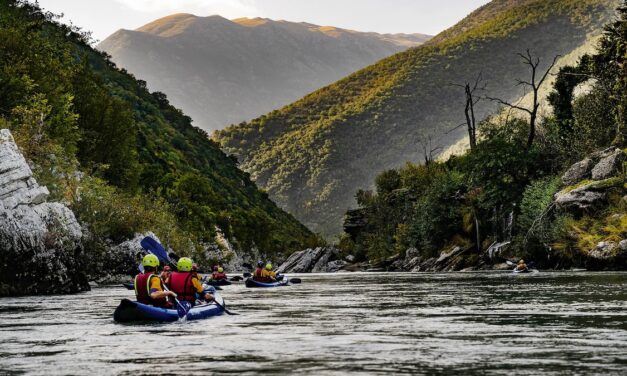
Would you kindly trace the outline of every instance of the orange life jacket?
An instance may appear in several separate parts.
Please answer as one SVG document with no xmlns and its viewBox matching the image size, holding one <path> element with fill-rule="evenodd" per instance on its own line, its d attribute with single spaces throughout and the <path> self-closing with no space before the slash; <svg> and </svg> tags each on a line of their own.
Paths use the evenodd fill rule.
<svg viewBox="0 0 627 376">
<path fill-rule="evenodd" d="M 170 279 L 170 290 L 177 294 L 177 298 L 181 301 L 187 301 L 194 304 L 196 300 L 196 290 L 192 282 L 192 278 L 194 277 L 194 274 L 190 272 L 172 272 Z"/>
<path fill-rule="evenodd" d="M 164 298 L 157 299 L 153 299 L 151 296 L 150 286 L 151 278 L 157 278 L 160 280 L 159 276 L 156 275 L 151 272 L 147 272 L 145 273 L 141 273 L 136 276 L 134 280 L 134 286 L 137 299 L 138 302 L 159 307 L 169 307 L 170 303 Z"/>
</svg>

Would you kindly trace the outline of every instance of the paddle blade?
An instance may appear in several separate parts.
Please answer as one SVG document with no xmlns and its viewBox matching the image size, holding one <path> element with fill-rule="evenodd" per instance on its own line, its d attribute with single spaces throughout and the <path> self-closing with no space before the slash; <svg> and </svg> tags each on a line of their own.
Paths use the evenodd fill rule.
<svg viewBox="0 0 627 376">
<path fill-rule="evenodd" d="M 252 274 L 248 272 L 244 272 L 246 273 L 243 273 L 243 277 L 245 278 L 249 278 L 253 275 Z"/>
<path fill-rule="evenodd" d="M 168 254 L 164 247 L 157 241 L 151 237 L 145 237 L 140 243 L 142 247 L 148 251 L 156 256 L 162 264 L 166 264 L 170 262 Z"/>
<path fill-rule="evenodd" d="M 289 281 L 290 283 L 295 284 L 300 284 L 302 282 L 300 278 L 291 278 Z"/>
<path fill-rule="evenodd" d="M 189 302 L 185 301 L 181 302 L 180 301 L 177 305 L 177 311 L 179 318 L 181 318 L 185 317 L 191 308 L 191 304 Z"/>
</svg>

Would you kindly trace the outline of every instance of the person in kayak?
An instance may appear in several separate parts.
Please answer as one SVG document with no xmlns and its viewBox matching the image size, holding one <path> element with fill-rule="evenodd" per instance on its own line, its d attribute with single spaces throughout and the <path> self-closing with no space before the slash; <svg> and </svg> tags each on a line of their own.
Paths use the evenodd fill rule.
<svg viewBox="0 0 627 376">
<path fill-rule="evenodd" d="M 252 279 L 255 281 L 267 283 L 272 282 L 272 280 L 267 272 L 264 268 L 264 264 L 262 260 L 257 263 L 257 267 L 255 270 L 252 275 Z"/>
<path fill-rule="evenodd" d="M 212 301 L 214 299 L 213 295 L 205 291 L 198 277 L 197 272 L 192 272 L 193 264 L 191 258 L 183 257 L 178 260 L 177 265 L 178 271 L 172 273 L 170 277 L 170 282 L 169 286 L 172 291 L 177 294 L 179 300 L 188 302 L 193 305 L 195 304 L 197 298 L 203 299 L 208 302 Z"/>
<path fill-rule="evenodd" d="M 213 272 L 211 278 L 212 280 L 217 281 L 222 280 L 226 280 L 227 278 L 226 274 L 224 273 L 224 269 L 220 266 L 216 265 L 215 267 L 214 265 Z"/>
<path fill-rule="evenodd" d="M 517 271 L 522 271 L 527 270 L 528 267 L 527 266 L 525 262 L 521 259 L 518 263 L 515 269 Z"/>
<path fill-rule="evenodd" d="M 276 281 L 277 279 L 277 273 L 272 270 L 273 268 L 272 264 L 269 261 L 265 266 L 265 275 L 273 281 Z"/>
<path fill-rule="evenodd" d="M 169 265 L 165 265 L 167 266 L 164 266 L 163 270 L 160 275 L 161 278 L 164 284 L 169 285 L 169 281 L 171 274 L 171 268 Z"/>
<path fill-rule="evenodd" d="M 147 254 L 141 261 L 145 271 L 137 275 L 134 279 L 134 288 L 138 302 L 159 307 L 170 308 L 174 305 L 166 299 L 169 297 L 176 297 L 176 293 L 169 291 L 164 291 L 162 280 L 156 273 L 159 262 L 158 258 L 152 254 Z"/>
</svg>

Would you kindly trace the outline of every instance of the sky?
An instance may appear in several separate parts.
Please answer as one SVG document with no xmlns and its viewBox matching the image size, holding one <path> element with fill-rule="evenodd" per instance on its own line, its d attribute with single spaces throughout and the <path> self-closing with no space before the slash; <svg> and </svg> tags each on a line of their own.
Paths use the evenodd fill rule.
<svg viewBox="0 0 627 376">
<path fill-rule="evenodd" d="M 310 23 L 326 26 L 333 26 L 361 31 L 372 31 L 382 33 L 421 33 L 434 35 L 453 25 L 479 6 L 489 2 L 488 0 L 298 0 L 39 0 L 40 7 L 58 14 L 64 13 L 63 22 L 70 22 L 86 31 L 91 31 L 94 39 L 100 41 L 119 29 L 135 29 L 158 18 L 175 13 L 190 13 L 200 16 L 219 15 L 231 19 L 242 17 L 260 17 Z"/>
</svg>

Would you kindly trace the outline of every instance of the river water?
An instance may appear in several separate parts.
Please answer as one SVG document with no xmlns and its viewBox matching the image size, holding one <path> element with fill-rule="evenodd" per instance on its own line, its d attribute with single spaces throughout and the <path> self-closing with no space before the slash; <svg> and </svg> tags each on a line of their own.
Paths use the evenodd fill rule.
<svg viewBox="0 0 627 376">
<path fill-rule="evenodd" d="M 524 275 L 493 273 L 418 274 L 388 273 L 302 275 L 303 284 L 273 289 L 247 289 L 241 284 L 223 287 L 222 294 L 231 310 L 240 316 L 222 316 L 202 321 L 167 324 L 126 325 L 113 323 L 112 314 L 120 299 L 132 297 L 133 292 L 116 286 L 95 288 L 90 292 L 69 296 L 0 298 L 0 374 L 203 374 L 288 374 L 311 375 L 340 374 L 513 374 L 627 374 L 627 273 L 546 272 Z"/>
</svg>

